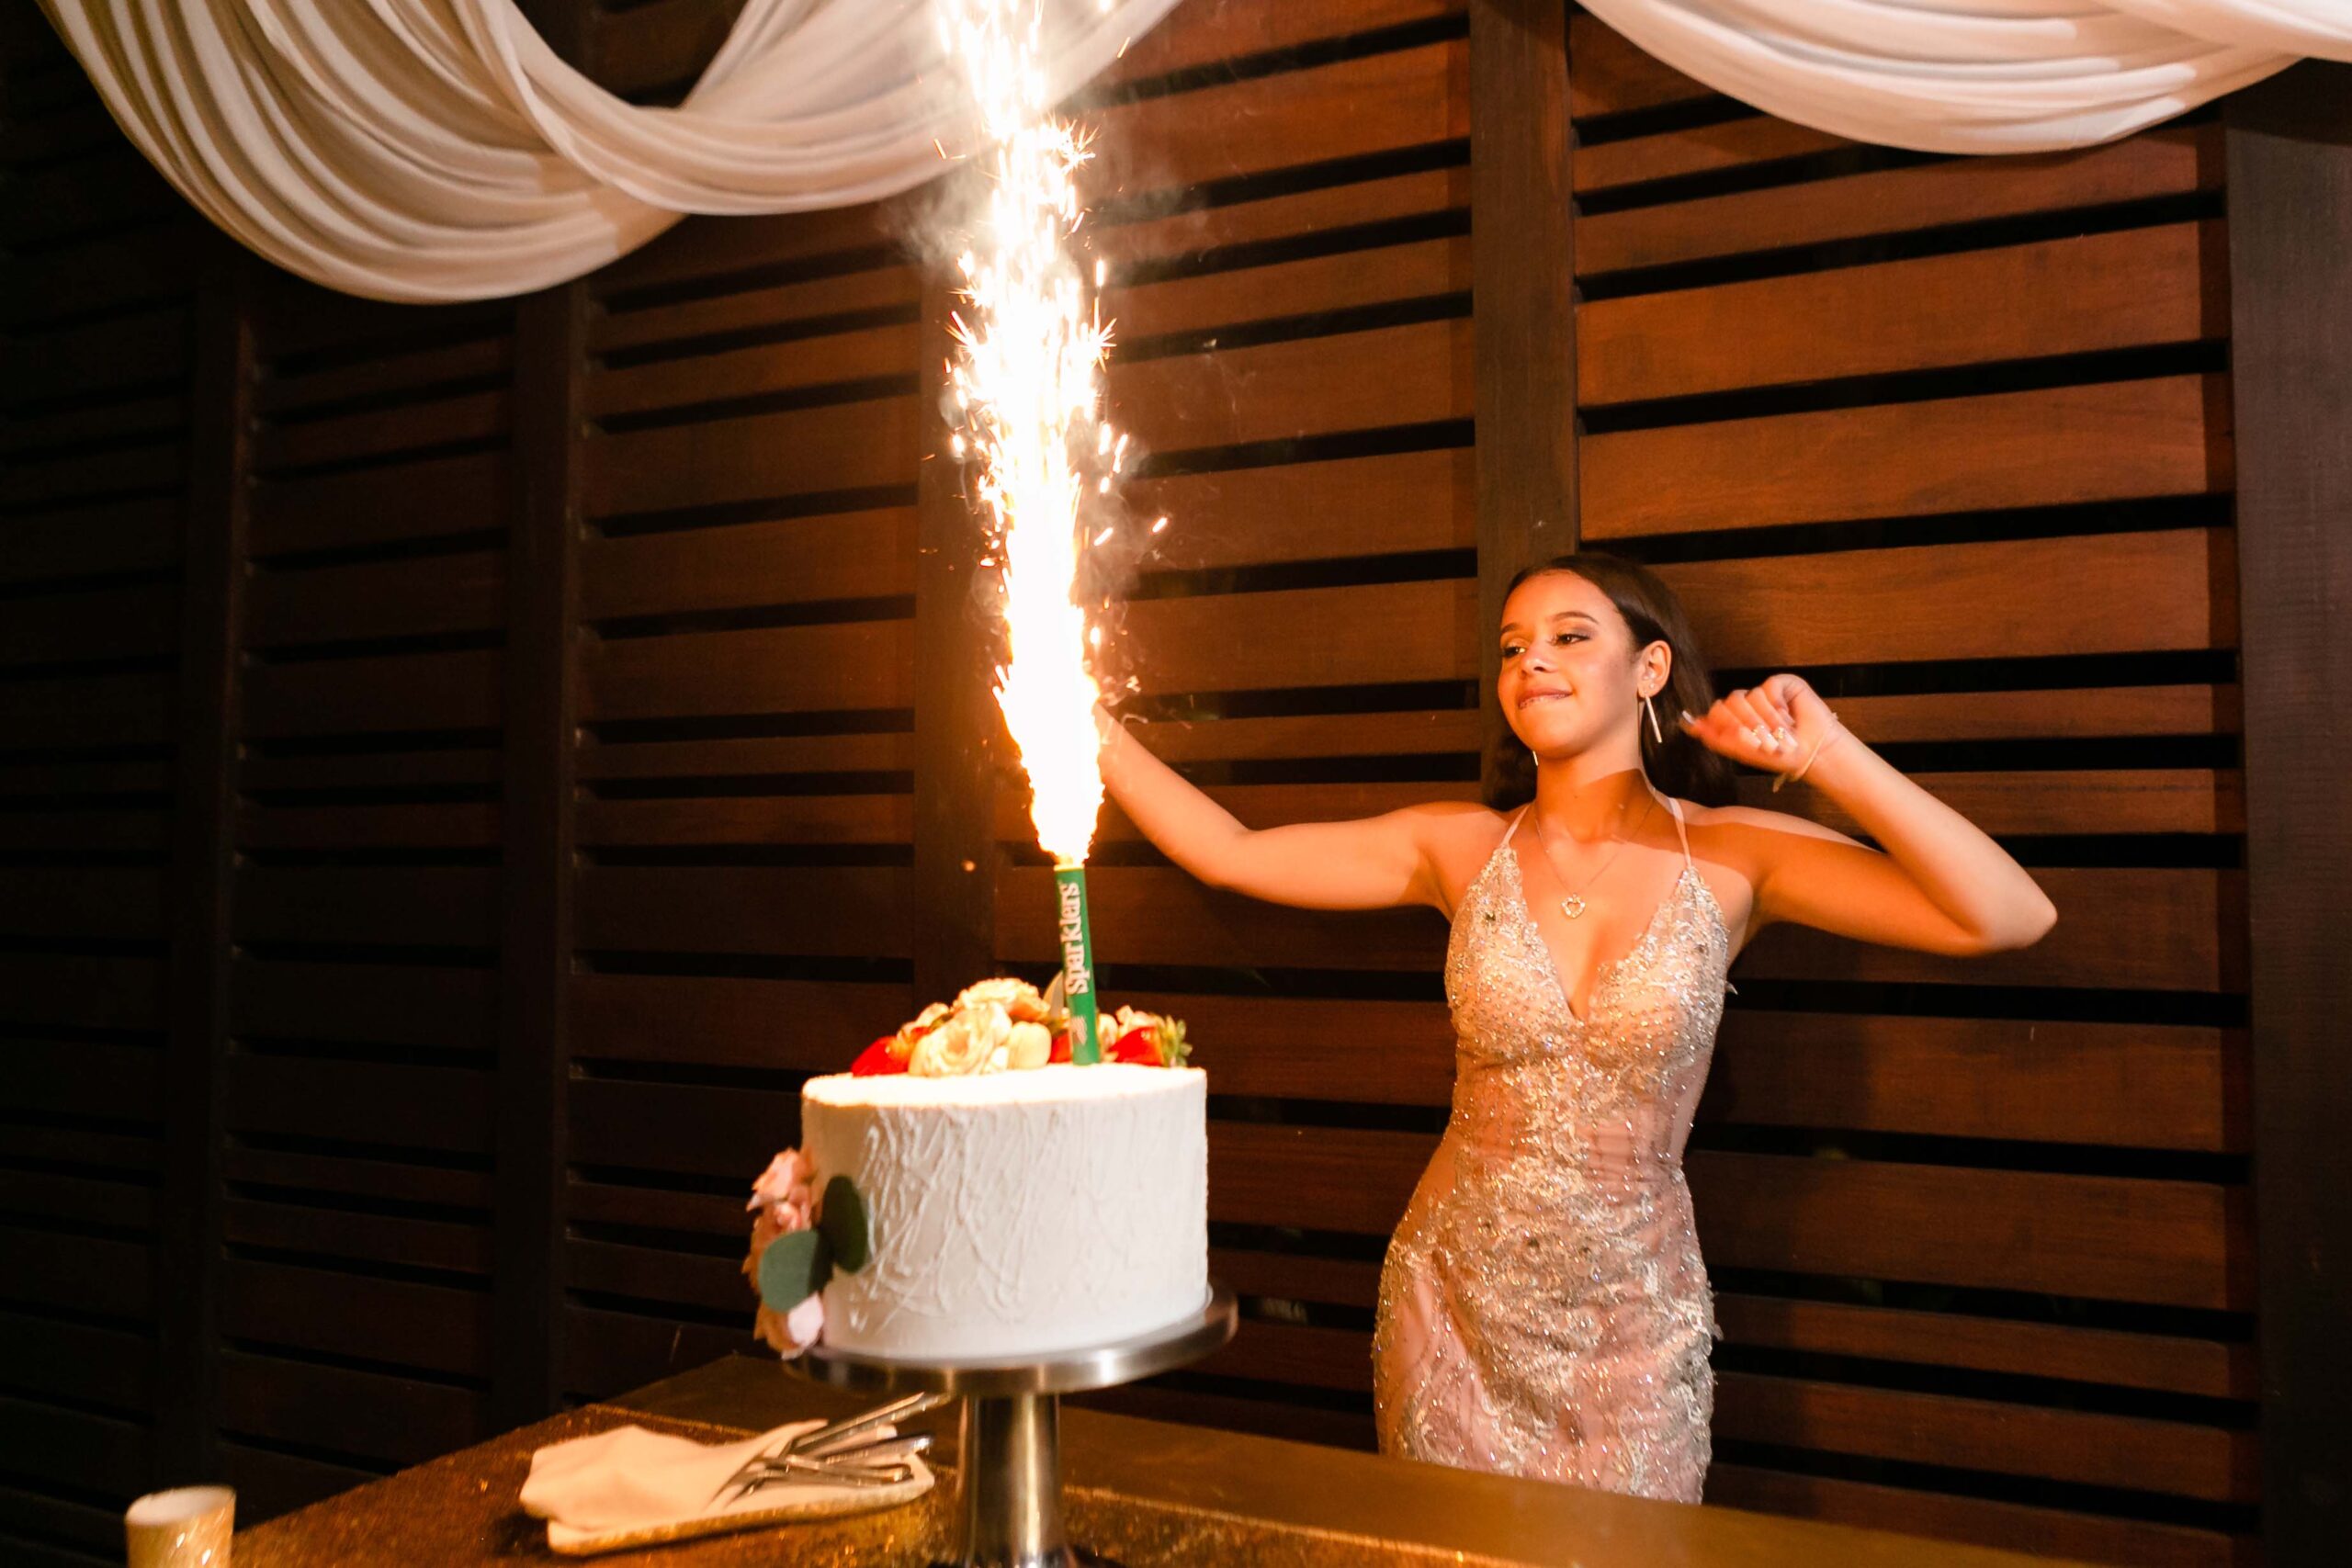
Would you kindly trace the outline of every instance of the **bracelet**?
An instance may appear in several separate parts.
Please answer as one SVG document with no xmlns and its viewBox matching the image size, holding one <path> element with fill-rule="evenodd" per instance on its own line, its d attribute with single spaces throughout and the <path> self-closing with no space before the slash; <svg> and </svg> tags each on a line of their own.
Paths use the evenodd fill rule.
<svg viewBox="0 0 2352 1568">
<path fill-rule="evenodd" d="M 1771 785 L 1771 792 L 1778 793 L 1786 784 L 1801 780 L 1821 752 L 1844 737 L 1847 732 L 1841 723 L 1834 733 L 1818 740 L 1803 763 L 1793 772 L 1776 775 Z"/>
</svg>

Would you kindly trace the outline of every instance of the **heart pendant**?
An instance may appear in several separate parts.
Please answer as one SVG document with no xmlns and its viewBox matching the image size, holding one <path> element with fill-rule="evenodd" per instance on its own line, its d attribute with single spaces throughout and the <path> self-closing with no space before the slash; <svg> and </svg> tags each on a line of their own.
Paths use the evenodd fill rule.
<svg viewBox="0 0 2352 1568">
<path fill-rule="evenodd" d="M 1586 907 L 1586 901 L 1578 896 L 1571 895 L 1561 900 L 1561 907 L 1567 917 L 1573 919 L 1580 916 Z"/>
</svg>

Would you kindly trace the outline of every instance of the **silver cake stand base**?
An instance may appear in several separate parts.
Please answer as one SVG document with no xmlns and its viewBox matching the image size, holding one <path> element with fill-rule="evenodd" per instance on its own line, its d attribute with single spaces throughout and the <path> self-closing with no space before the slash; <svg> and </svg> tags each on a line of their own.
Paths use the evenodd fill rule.
<svg viewBox="0 0 2352 1568">
<path fill-rule="evenodd" d="M 1203 1311 L 1158 1331 L 1118 1343 L 1054 1357 L 919 1362 L 876 1357 L 817 1345 L 792 1364 L 818 1381 L 846 1388 L 882 1393 L 942 1392 L 962 1397 L 959 1462 L 962 1545 L 955 1568 L 1077 1568 L 1107 1561 L 1068 1544 L 1063 1525 L 1058 1454 L 1058 1402 L 1060 1394 L 1110 1388 L 1191 1363 L 1226 1344 L 1235 1333 L 1237 1314 L 1233 1292 L 1217 1285 Z"/>
</svg>

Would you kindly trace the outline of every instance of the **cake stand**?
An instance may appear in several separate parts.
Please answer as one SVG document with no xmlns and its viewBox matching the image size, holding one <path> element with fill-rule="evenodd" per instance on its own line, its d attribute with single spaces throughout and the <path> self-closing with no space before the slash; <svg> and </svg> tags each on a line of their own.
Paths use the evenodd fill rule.
<svg viewBox="0 0 2352 1568">
<path fill-rule="evenodd" d="M 877 1357 L 816 1344 L 793 1364 L 818 1381 L 846 1388 L 882 1393 L 940 1392 L 962 1397 L 959 1457 L 961 1548 L 953 1568 L 1083 1568 L 1108 1561 L 1068 1543 L 1063 1527 L 1058 1455 L 1058 1396 L 1115 1386 L 1188 1364 L 1227 1343 L 1236 1331 L 1237 1313 L 1233 1292 L 1217 1285 L 1204 1309 L 1164 1328 L 1123 1342 L 1048 1357 L 914 1361 Z"/>
</svg>

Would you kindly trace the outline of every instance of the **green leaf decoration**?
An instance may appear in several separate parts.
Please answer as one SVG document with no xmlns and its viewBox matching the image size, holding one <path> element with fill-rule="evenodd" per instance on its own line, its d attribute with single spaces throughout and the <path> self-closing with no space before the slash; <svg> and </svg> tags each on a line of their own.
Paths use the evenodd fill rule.
<svg viewBox="0 0 2352 1568">
<path fill-rule="evenodd" d="M 867 1213 L 860 1193 L 847 1175 L 836 1175 L 827 1183 L 822 1195 L 819 1230 L 829 1243 L 833 1259 L 843 1271 L 855 1274 L 865 1267 L 870 1257 L 870 1236 Z"/>
<path fill-rule="evenodd" d="M 824 1287 L 833 1269 L 832 1249 L 820 1230 L 788 1232 L 771 1242 L 763 1254 L 758 1273 L 762 1302 L 777 1312 L 787 1312 Z"/>
<path fill-rule="evenodd" d="M 1190 1051 L 1185 1027 L 1182 1021 L 1162 1018 L 1156 1034 L 1163 1066 L 1181 1067 L 1186 1065 Z"/>
</svg>

